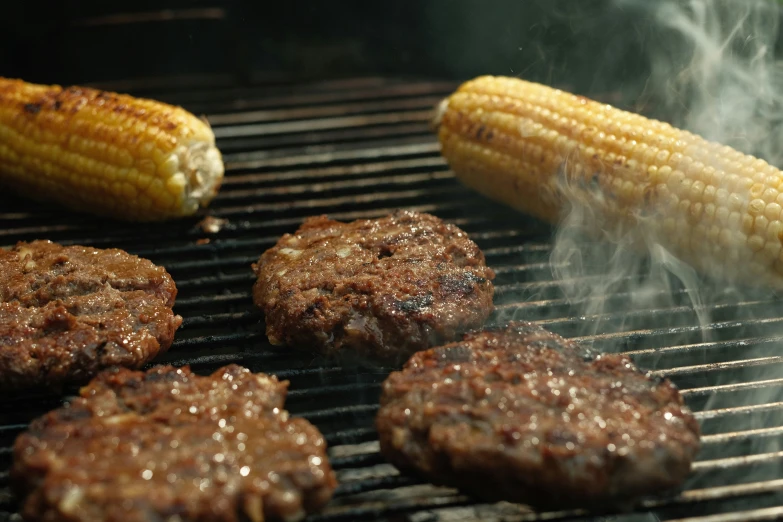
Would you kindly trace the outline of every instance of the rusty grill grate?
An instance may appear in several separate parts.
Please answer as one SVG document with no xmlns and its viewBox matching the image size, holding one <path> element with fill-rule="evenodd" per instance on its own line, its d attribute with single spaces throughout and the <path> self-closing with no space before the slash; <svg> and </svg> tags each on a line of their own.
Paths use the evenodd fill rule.
<svg viewBox="0 0 783 522">
<path fill-rule="evenodd" d="M 194 112 L 209 114 L 227 163 L 227 180 L 209 213 L 229 221 L 217 234 L 202 231 L 196 218 L 161 226 L 116 224 L 12 199 L 0 199 L 0 246 L 43 237 L 62 243 L 121 247 L 169 268 L 180 290 L 175 310 L 186 319 L 173 347 L 160 361 L 188 365 L 205 373 L 231 361 L 291 380 L 287 409 L 314 422 L 325 434 L 341 484 L 330 507 L 311 520 L 407 520 L 411 522 L 573 520 L 761 521 L 783 518 L 783 332 L 781 311 L 767 295 L 738 300 L 727 297 L 707 303 L 711 316 L 705 339 L 683 291 L 675 291 L 667 306 L 628 312 L 629 292 L 622 284 L 607 298 L 607 308 L 598 316 L 579 316 L 562 295 L 548 265 L 551 229 L 481 198 L 459 185 L 444 164 L 428 126 L 432 105 L 456 86 L 448 82 L 367 78 L 303 84 L 274 83 L 240 88 L 221 78 L 195 87 L 148 90 L 136 84 L 111 87 L 182 104 Z M 640 366 L 674 379 L 703 423 L 703 449 L 683 493 L 645 501 L 638 512 L 601 517 L 581 512 L 533 513 L 521 505 L 478 503 L 452 489 L 438 488 L 399 474 L 380 457 L 373 427 L 380 385 L 390 368 L 348 371 L 303 354 L 269 346 L 264 335 L 261 317 L 252 307 L 250 264 L 284 232 L 292 231 L 304 217 L 325 212 L 338 219 L 378 216 L 400 206 L 431 212 L 464 228 L 479 243 L 496 272 L 498 317 L 537 320 L 553 331 L 608 349 L 629 351 Z M 12 441 L 33 417 L 61 404 L 63 397 L 42 393 L 0 398 L 0 519 L 15 519 L 8 474 Z M 600 324 L 598 332 L 585 336 L 585 325 Z"/>
</svg>

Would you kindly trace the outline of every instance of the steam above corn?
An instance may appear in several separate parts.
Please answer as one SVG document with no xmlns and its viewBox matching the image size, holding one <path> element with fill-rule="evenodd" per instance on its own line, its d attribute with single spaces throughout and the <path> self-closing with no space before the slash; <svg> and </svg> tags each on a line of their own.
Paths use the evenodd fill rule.
<svg viewBox="0 0 783 522">
<path fill-rule="evenodd" d="M 586 205 L 606 223 L 614 223 L 655 242 L 705 274 L 737 282 L 783 289 L 783 173 L 767 162 L 663 123 L 539 84 L 505 77 L 480 77 L 465 83 L 440 105 L 436 119 L 442 154 L 458 178 L 466 185 L 487 196 L 555 225 L 562 219 L 570 204 Z"/>
<path fill-rule="evenodd" d="M 17 80 L 0 78 L 0 185 L 35 199 L 56 202 L 70 208 L 131 221 L 155 221 L 191 215 L 201 206 L 207 206 L 218 191 L 224 174 L 222 158 L 209 125 L 184 109 L 153 101 L 86 88 L 36 85 Z"/>
</svg>

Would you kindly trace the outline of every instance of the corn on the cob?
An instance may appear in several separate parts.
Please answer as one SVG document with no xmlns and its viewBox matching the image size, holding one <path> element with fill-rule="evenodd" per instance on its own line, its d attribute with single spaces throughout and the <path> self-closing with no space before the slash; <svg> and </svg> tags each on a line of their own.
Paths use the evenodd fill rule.
<svg viewBox="0 0 783 522">
<path fill-rule="evenodd" d="M 560 222 L 566 206 L 577 198 L 605 221 L 624 226 L 632 233 L 645 234 L 691 266 L 711 276 L 731 279 L 739 284 L 762 285 L 783 290 L 783 173 L 767 162 L 663 123 L 539 84 L 505 77 L 480 77 L 465 83 L 439 106 L 436 121 L 442 153 L 459 180 L 480 193 L 551 223 Z"/>
<path fill-rule="evenodd" d="M 156 221 L 193 214 L 199 206 L 207 206 L 217 192 L 224 174 L 222 158 L 209 125 L 184 109 L 153 101 L 86 88 L 37 85 L 18 80 L 0 78 L 0 184 L 31 198 L 56 202 L 74 209 L 131 221 Z"/>
</svg>

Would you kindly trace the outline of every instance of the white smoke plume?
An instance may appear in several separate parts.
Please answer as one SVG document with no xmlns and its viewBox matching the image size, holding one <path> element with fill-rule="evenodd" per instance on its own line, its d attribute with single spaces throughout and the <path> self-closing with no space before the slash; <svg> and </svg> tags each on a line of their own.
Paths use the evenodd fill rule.
<svg viewBox="0 0 783 522">
<path fill-rule="evenodd" d="M 770 356 L 774 347 L 783 345 L 783 323 L 774 319 L 783 316 L 783 302 L 768 293 L 731 287 L 719 282 L 705 280 L 663 248 L 657 238 L 644 236 L 644 228 L 624 229 L 602 220 L 580 197 L 570 199 L 571 208 L 557 230 L 550 258 L 551 271 L 574 315 L 582 318 L 567 334 L 594 344 L 599 351 L 629 351 L 643 357 L 645 366 L 656 368 L 665 376 L 672 363 L 671 351 L 687 346 L 686 361 L 694 366 L 716 362 L 726 364 Z M 614 9 L 638 13 L 638 19 L 653 26 L 645 43 L 652 70 L 643 90 L 644 105 L 656 118 L 764 159 L 777 166 L 783 166 L 783 63 L 775 55 L 781 5 L 771 0 L 614 0 Z M 738 395 L 712 393 L 710 387 L 738 382 L 782 379 L 781 365 L 748 365 L 733 373 L 718 371 L 691 375 L 688 386 L 709 391 L 695 394 L 702 409 L 711 410 L 745 404 L 762 404 L 783 401 L 783 387 L 763 385 Z M 758 414 L 732 418 L 705 414 L 705 425 L 708 435 L 780 425 L 781 413 L 771 410 L 768 416 Z M 735 453 L 720 444 L 704 446 L 702 458 L 717 459 L 716 449 L 731 455 L 780 451 L 777 437 L 740 439 Z M 688 486 L 702 487 L 719 478 L 703 471 Z M 767 479 L 770 469 L 745 477 L 744 481 Z M 603 232 L 598 241 L 590 233 L 598 228 Z M 771 342 L 752 341 L 765 335 Z M 747 344 L 735 344 L 737 339 L 748 339 Z M 553 319 L 553 326 L 567 328 Z M 647 255 L 639 255 L 639 243 Z M 636 331 L 635 337 L 622 333 Z M 727 348 L 723 341 L 735 343 Z"/>
<path fill-rule="evenodd" d="M 639 13 L 639 19 L 654 25 L 645 44 L 652 69 L 642 94 L 656 116 L 677 126 L 760 157 L 779 165 L 783 157 L 783 138 L 778 131 L 783 118 L 783 64 L 775 58 L 774 49 L 778 33 L 778 5 L 770 0 L 657 0 L 615 0 L 615 8 Z M 582 197 L 569 197 L 570 208 L 556 235 L 550 261 L 555 278 L 562 281 L 561 290 L 584 321 L 574 335 L 587 337 L 601 332 L 633 329 L 636 324 L 634 312 L 686 306 L 692 312 L 679 314 L 661 327 L 691 324 L 696 320 L 702 326 L 701 341 L 711 340 L 711 310 L 718 303 L 729 303 L 742 297 L 740 290 L 723 285 L 705 284 L 690 267 L 682 263 L 663 248 L 656 237 L 649 236 L 643 226 L 629 230 L 603 220 Z M 589 231 L 602 230 L 601 241 L 595 241 Z M 639 256 L 638 247 L 641 243 L 648 256 Z M 584 194 L 584 190 L 571 191 L 565 194 Z M 605 343 L 603 349 L 613 349 L 612 343 Z M 640 316 L 639 326 L 649 319 Z"/>
</svg>

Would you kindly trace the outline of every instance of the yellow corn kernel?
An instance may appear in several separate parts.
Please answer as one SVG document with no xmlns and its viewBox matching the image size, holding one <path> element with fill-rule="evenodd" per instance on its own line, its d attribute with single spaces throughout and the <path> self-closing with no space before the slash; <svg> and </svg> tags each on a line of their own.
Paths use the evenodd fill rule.
<svg viewBox="0 0 783 522">
<path fill-rule="evenodd" d="M 483 76 L 467 82 L 439 105 L 435 120 L 442 153 L 457 177 L 466 185 L 486 196 L 556 225 L 563 217 L 567 201 L 577 198 L 605 220 L 657 241 L 672 253 L 704 273 L 743 284 L 764 285 L 783 290 L 783 228 L 783 173 L 764 161 L 666 124 L 546 86 L 514 78 Z M 747 263 L 742 269 L 734 263 L 738 260 Z"/>
<path fill-rule="evenodd" d="M 18 80 L 0 78 L 0 184 L 30 198 L 56 202 L 73 209 L 131 221 L 151 221 L 169 219 L 193 214 L 200 206 L 207 206 L 217 193 L 224 175 L 224 166 L 209 125 L 184 109 L 154 101 L 86 88 L 37 85 Z"/>
</svg>

